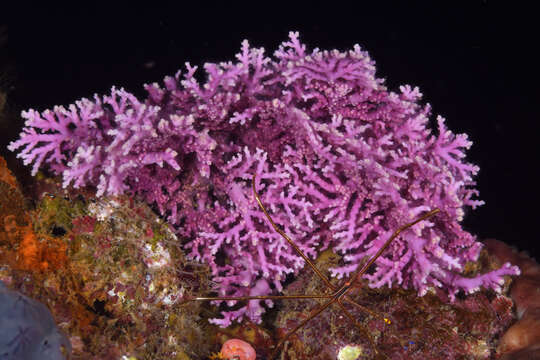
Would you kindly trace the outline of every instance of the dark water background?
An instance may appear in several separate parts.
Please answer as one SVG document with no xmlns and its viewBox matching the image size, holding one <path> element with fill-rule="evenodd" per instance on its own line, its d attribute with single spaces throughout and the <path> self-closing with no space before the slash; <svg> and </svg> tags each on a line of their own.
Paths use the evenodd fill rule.
<svg viewBox="0 0 540 360">
<path fill-rule="evenodd" d="M 285 38 L 290 30 L 299 31 L 302 41 L 310 47 L 348 49 L 358 42 L 377 62 L 378 76 L 386 78 L 388 87 L 395 90 L 401 83 L 419 86 L 426 101 L 432 104 L 434 113 L 446 117 L 448 127 L 455 133 L 467 132 L 474 143 L 468 158 L 482 168 L 477 178 L 480 194 L 486 205 L 468 214 L 464 222 L 466 228 L 481 238 L 494 237 L 526 250 L 540 260 L 538 225 L 539 213 L 538 104 L 538 21 L 532 8 L 505 5 L 492 1 L 471 1 L 444 6 L 432 5 L 426 2 L 399 5 L 395 2 L 363 2 L 355 7 L 332 1 L 319 5 L 283 5 L 273 1 L 257 1 L 247 5 L 215 4 L 156 6 L 150 1 L 143 5 L 105 6 L 92 2 L 77 2 L 70 8 L 45 5 L 14 8 L 3 7 L 0 12 L 0 25 L 4 26 L 5 45 L 0 49 L 0 63 L 3 67 L 0 85 L 8 95 L 8 108 L 14 116 L 4 119 L 0 126 L 0 154 L 7 157 L 9 165 L 23 179 L 30 173 L 5 147 L 16 138 L 23 122 L 16 116 L 21 110 L 31 107 L 39 110 L 108 92 L 111 86 L 123 87 L 139 96 L 144 96 L 142 84 L 161 80 L 166 75 L 172 75 L 188 61 L 195 65 L 211 62 L 233 60 L 244 38 L 257 47 L 264 46 L 270 55 Z"/>
</svg>

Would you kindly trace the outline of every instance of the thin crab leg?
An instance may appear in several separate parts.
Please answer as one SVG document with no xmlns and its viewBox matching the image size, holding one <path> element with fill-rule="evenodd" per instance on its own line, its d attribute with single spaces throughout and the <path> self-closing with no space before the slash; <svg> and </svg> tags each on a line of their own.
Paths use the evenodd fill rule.
<svg viewBox="0 0 540 360">
<path fill-rule="evenodd" d="M 254 174 L 252 180 L 253 193 L 258 204 L 272 226 L 295 250 L 306 262 L 323 282 L 331 289 L 335 291 L 332 295 L 332 299 L 323 305 L 311 315 L 290 331 L 279 342 L 276 346 L 273 352 L 272 357 L 276 354 L 281 345 L 287 341 L 289 337 L 332 304 L 337 302 L 349 319 L 366 334 L 377 355 L 379 354 L 372 338 L 363 326 L 356 321 L 343 305 L 341 301 L 342 298 L 363 310 L 369 314 L 382 319 L 385 323 L 389 324 L 390 320 L 358 304 L 346 296 L 347 293 L 350 289 L 387 248 L 390 244 L 401 232 L 426 219 L 441 211 L 437 208 L 429 212 L 412 222 L 404 225 L 397 229 L 371 259 L 360 269 L 352 276 L 352 281 L 348 281 L 336 291 L 336 289 L 329 281 L 297 246 L 288 235 L 277 226 L 265 208 L 256 190 L 256 175 Z"/>
<path fill-rule="evenodd" d="M 254 196 L 259 206 L 274 229 L 277 232 L 287 241 L 312 269 L 331 291 L 335 291 L 336 287 L 332 284 L 297 246 L 288 235 L 283 232 L 275 223 L 264 206 L 256 190 L 256 174 L 253 174 L 252 181 L 252 187 Z M 196 297 L 187 299 L 187 301 L 202 301 L 235 300 L 264 300 L 297 299 L 317 299 L 332 298 L 333 294 L 328 294 L 326 295 L 293 295 L 261 296 L 240 296 L 236 297 L 232 296 L 218 297 Z"/>
<path fill-rule="evenodd" d="M 436 208 L 428 212 L 414 221 L 409 223 L 402 226 L 397 229 L 377 252 L 376 254 L 372 256 L 370 260 L 360 269 L 353 275 L 351 283 L 356 283 L 359 279 L 369 268 L 377 259 L 387 248 L 394 239 L 403 231 L 413 226 L 418 223 L 431 217 L 440 212 L 440 209 Z"/>
<path fill-rule="evenodd" d="M 338 298 L 332 295 L 332 300 L 328 301 L 322 305 L 312 313 L 309 317 L 305 319 L 293 329 L 288 332 L 278 343 L 275 347 L 269 359 L 273 359 L 282 345 L 295 333 L 304 326 L 311 320 L 317 316 L 327 308 L 338 300 Z"/>
<path fill-rule="evenodd" d="M 351 280 L 346 282 L 338 288 L 331 284 L 330 282 L 288 236 L 288 235 L 277 226 L 265 208 L 257 192 L 255 183 L 256 175 L 254 174 L 252 180 L 252 185 L 253 191 L 256 201 L 275 231 L 279 233 L 294 249 L 333 293 L 329 295 L 287 295 L 245 296 L 207 297 L 196 297 L 186 300 L 190 301 L 234 300 L 263 300 L 294 299 L 330 299 L 318 308 L 307 318 L 290 331 L 281 339 L 273 350 L 271 358 L 274 358 L 281 346 L 295 333 L 301 328 L 331 305 L 337 303 L 350 321 L 365 334 L 374 350 L 376 357 L 385 356 L 378 351 L 372 338 L 363 325 L 356 321 L 343 304 L 342 299 L 354 305 L 370 315 L 382 319 L 385 323 L 389 324 L 390 320 L 374 312 L 355 302 L 346 295 L 353 286 L 401 232 L 414 225 L 438 213 L 440 210 L 437 208 L 429 212 L 412 222 L 402 226 L 396 230 L 380 249 L 370 259 L 361 269 L 357 270 Z"/>
<path fill-rule="evenodd" d="M 293 241 L 285 232 L 280 229 L 270 216 L 263 204 L 256 190 L 256 174 L 253 174 L 252 181 L 252 186 L 254 195 L 257 202 L 259 206 L 274 229 L 277 232 L 285 239 L 304 260 L 311 268 L 317 275 L 326 285 L 330 290 L 336 290 L 336 287 L 330 283 L 330 282 L 299 248 Z"/>
<path fill-rule="evenodd" d="M 436 208 L 428 212 L 414 221 L 410 223 L 404 225 L 398 228 L 390 237 L 371 259 L 360 269 L 354 274 L 350 281 L 346 282 L 344 286 L 352 286 L 359 281 L 362 276 L 377 259 L 386 249 L 390 244 L 400 233 L 409 228 L 420 222 L 429 218 L 440 212 L 440 209 Z M 359 308 L 363 311 L 369 314 L 374 317 L 377 317 L 385 322 L 385 323 L 390 324 L 391 322 L 389 319 L 382 316 L 357 303 L 348 297 L 346 294 L 348 290 L 343 294 L 343 298 L 349 303 Z"/>
<path fill-rule="evenodd" d="M 228 301 L 235 300 L 239 301 L 248 300 L 271 300 L 294 299 L 328 299 L 333 298 L 333 294 L 321 295 L 318 294 L 314 295 L 272 295 L 250 296 L 233 296 L 211 297 L 198 297 L 190 298 L 189 301 L 210 301 L 219 300 Z"/>
</svg>

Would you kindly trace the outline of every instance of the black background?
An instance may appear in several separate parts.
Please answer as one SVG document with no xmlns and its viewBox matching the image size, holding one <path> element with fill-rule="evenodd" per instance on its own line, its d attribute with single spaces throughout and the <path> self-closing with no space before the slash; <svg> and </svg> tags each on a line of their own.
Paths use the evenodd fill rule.
<svg viewBox="0 0 540 360">
<path fill-rule="evenodd" d="M 335 1 L 303 6 L 273 2 L 252 1 L 249 5 L 238 5 L 205 3 L 199 6 L 169 5 L 147 2 L 143 5 L 107 6 L 92 2 L 79 2 L 72 8 L 50 6 L 29 6 L 12 11 L 0 10 L 8 42 L 0 49 L 5 67 L 1 86 L 8 90 L 8 106 L 14 113 L 30 107 L 40 110 L 59 104 L 66 105 L 80 98 L 107 93 L 114 84 L 144 97 L 143 84 L 162 80 L 165 75 L 173 75 L 187 61 L 194 65 L 210 62 L 233 60 L 244 38 L 257 47 L 264 46 L 270 55 L 292 30 L 300 32 L 301 41 L 313 48 L 346 50 L 358 43 L 377 63 L 378 77 L 386 78 L 389 88 L 395 90 L 402 84 L 419 86 L 426 102 L 432 103 L 433 113 L 446 117 L 448 127 L 455 133 L 468 133 L 474 144 L 468 154 L 469 160 L 479 165 L 481 170 L 477 179 L 481 197 L 487 204 L 467 214 L 463 226 L 481 238 L 494 237 L 514 245 L 540 259 L 538 227 L 539 190 L 537 135 L 538 109 L 538 21 L 532 8 L 490 1 L 473 1 L 432 5 L 427 2 L 358 2 L 356 7 Z M 9 165 L 18 172 L 29 173 L 4 147 L 17 137 L 23 122 L 16 116 L 1 124 L 0 154 L 8 156 Z"/>
</svg>

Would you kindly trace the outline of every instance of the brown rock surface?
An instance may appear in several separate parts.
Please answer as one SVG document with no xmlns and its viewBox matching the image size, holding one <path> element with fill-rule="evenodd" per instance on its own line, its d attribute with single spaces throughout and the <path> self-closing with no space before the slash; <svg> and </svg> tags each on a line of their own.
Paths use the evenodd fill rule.
<svg viewBox="0 0 540 360">
<path fill-rule="evenodd" d="M 490 239 L 485 242 L 487 250 L 496 257 L 501 263 L 509 262 L 520 267 L 521 271 L 521 275 L 514 279 L 511 290 L 511 296 L 515 303 L 518 320 L 502 337 L 498 347 L 497 352 L 502 355 L 501 359 L 510 360 L 516 360 L 527 359 L 529 360 L 540 359 L 540 264 L 522 252 L 518 252 L 505 243 L 494 239 Z"/>
</svg>

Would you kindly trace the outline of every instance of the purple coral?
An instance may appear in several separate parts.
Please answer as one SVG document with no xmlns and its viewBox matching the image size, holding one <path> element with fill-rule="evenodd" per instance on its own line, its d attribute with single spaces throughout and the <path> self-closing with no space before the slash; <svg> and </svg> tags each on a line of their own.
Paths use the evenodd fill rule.
<svg viewBox="0 0 540 360">
<path fill-rule="evenodd" d="M 45 166 L 64 177 L 64 186 L 96 185 L 99 195 L 138 194 L 157 207 L 186 241 L 185 248 L 192 257 L 210 264 L 220 295 L 259 295 L 281 290 L 284 277 L 304 267 L 303 260 L 272 230 L 252 197 L 251 176 L 256 173 L 256 186 L 276 223 L 312 258 L 328 247 L 344 255 L 345 264 L 332 270 L 333 276 L 348 276 L 362 259 L 375 253 L 394 230 L 427 210 L 439 207 L 442 214 L 403 233 L 377 261 L 374 273 L 365 276 L 373 287 L 396 284 L 417 289 L 423 295 L 430 286 L 445 287 L 452 299 L 459 290 L 474 292 L 481 286 L 499 290 L 503 275 L 519 274 L 518 268 L 509 265 L 471 280 L 460 275 L 466 262 L 476 260 L 482 245 L 459 225 L 466 207 L 480 206 L 473 178 L 479 168 L 462 160 L 471 144 L 466 135 L 453 135 L 438 116 L 438 136 L 428 128 L 430 105 L 421 106 L 419 89 L 401 85 L 399 94 L 387 90 L 382 79 L 376 79 L 374 62 L 357 46 L 346 52 L 317 50 L 307 53 L 296 33 L 290 33 L 290 40 L 283 43 L 271 58 L 264 56 L 264 49 L 253 49 L 244 41 L 236 63 L 204 64 L 208 79 L 201 85 L 194 77 L 197 68 L 187 64 L 187 73 L 165 78 L 163 88 L 157 84 L 146 85 L 149 96 L 143 103 L 124 90 L 113 89 L 111 95 L 80 100 L 66 109 L 60 107 L 42 113 L 32 110 L 22 113 L 27 122 L 19 140 L 10 144 L 9 150 L 23 149 L 18 155 L 27 164 L 33 163 L 33 173 Z M 264 310 L 256 301 L 239 310 L 223 312 L 224 319 L 214 320 L 223 327 L 246 316 L 257 322 Z"/>
</svg>

